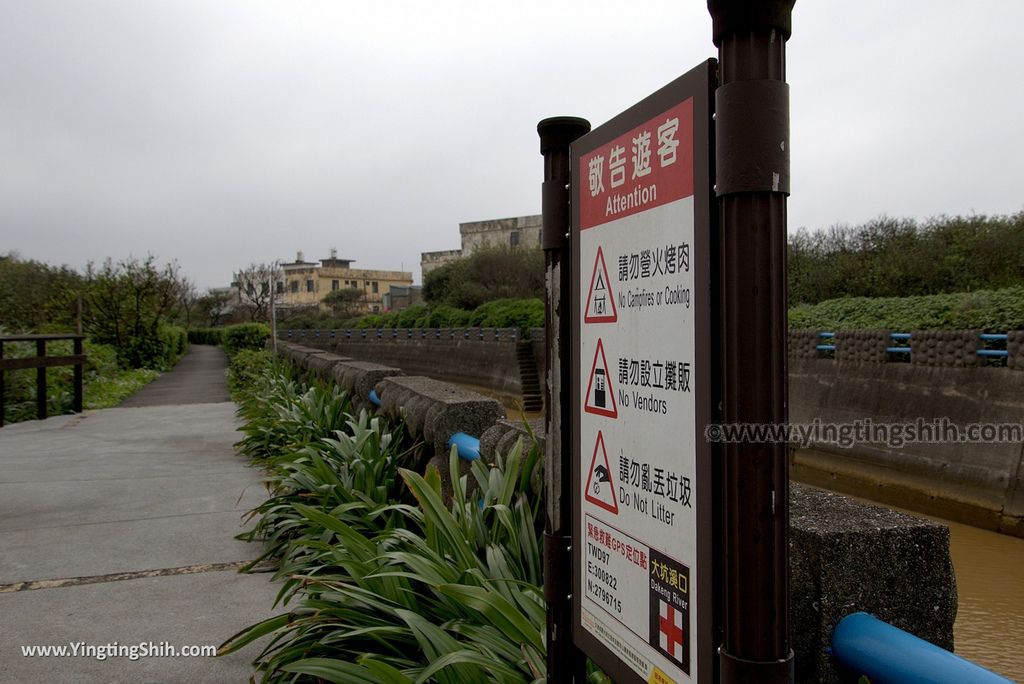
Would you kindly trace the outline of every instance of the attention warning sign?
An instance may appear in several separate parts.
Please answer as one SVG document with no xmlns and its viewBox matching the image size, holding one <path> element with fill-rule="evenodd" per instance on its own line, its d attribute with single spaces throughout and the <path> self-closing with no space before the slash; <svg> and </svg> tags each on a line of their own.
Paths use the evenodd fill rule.
<svg viewBox="0 0 1024 684">
<path fill-rule="evenodd" d="M 596 256 L 592 273 L 586 311 L 584 318 L 586 323 L 612 323 L 618 321 L 617 309 L 611 289 L 609 276 L 602 251 L 599 246 Z"/>
<path fill-rule="evenodd" d="M 712 684 L 714 673 L 711 452 L 703 431 L 711 416 L 711 257 L 710 106 L 708 96 L 714 65 L 709 62 L 572 144 L 574 388 L 573 641 L 619 684 Z"/>
<path fill-rule="evenodd" d="M 614 418 L 618 418 L 618 410 L 614 391 L 612 387 L 607 359 L 605 355 L 602 342 L 599 338 L 591 368 L 584 409 L 588 413 Z"/>
<path fill-rule="evenodd" d="M 619 512 L 615 487 L 612 477 L 612 473 L 602 435 L 599 430 L 591 462 L 586 489 L 586 500 L 617 516 Z"/>
</svg>

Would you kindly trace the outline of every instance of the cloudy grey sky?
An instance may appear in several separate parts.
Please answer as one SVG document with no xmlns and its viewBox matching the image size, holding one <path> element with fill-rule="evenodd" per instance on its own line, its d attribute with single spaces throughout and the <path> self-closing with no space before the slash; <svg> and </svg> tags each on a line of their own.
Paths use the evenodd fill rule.
<svg viewBox="0 0 1024 684">
<path fill-rule="evenodd" d="M 25 257 L 80 267 L 90 260 L 153 253 L 163 260 L 175 259 L 201 288 L 228 283 L 232 271 L 253 261 L 326 256 L 331 246 L 363 267 L 412 270 L 419 280 L 419 252 L 459 247 L 458 222 L 539 213 L 542 169 L 535 126 L 542 117 L 565 114 L 585 117 L 597 126 L 714 53 L 704 0 L 639 1 L 569 0 L 468 1 L 216 0 L 0 0 L 0 253 L 15 250 Z M 920 218 L 946 213 L 1004 214 L 1024 210 L 1024 55 L 1019 40 L 1024 4 L 1018 0 L 860 0 L 797 0 L 788 55 L 792 103 L 793 194 L 790 200 L 790 229 L 860 222 L 882 214 Z"/>
</svg>

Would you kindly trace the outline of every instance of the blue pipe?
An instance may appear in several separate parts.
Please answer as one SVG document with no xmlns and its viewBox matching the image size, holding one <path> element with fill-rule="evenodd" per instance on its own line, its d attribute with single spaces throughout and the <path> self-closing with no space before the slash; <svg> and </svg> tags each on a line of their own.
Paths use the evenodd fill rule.
<svg viewBox="0 0 1024 684">
<path fill-rule="evenodd" d="M 368 398 L 371 403 L 379 408 L 382 404 L 381 400 L 375 389 L 369 392 Z"/>
<path fill-rule="evenodd" d="M 836 345 L 818 344 L 815 348 L 820 351 L 836 351 Z"/>
<path fill-rule="evenodd" d="M 911 333 L 901 333 L 895 332 L 890 334 L 890 338 L 897 340 L 907 340 L 911 338 Z"/>
<path fill-rule="evenodd" d="M 892 353 L 911 353 L 911 347 L 887 347 L 885 352 Z"/>
<path fill-rule="evenodd" d="M 1003 350 L 981 349 L 976 351 L 977 356 L 990 357 L 1008 357 L 1008 350 Z"/>
<path fill-rule="evenodd" d="M 847 616 L 838 623 L 832 634 L 832 653 L 837 660 L 858 675 L 864 675 L 874 684 L 1013 684 L 1009 680 L 956 655 L 863 612 L 859 612 Z"/>
<path fill-rule="evenodd" d="M 480 459 L 480 443 L 478 438 L 469 435 L 461 432 L 456 432 L 449 438 L 448 445 L 449 450 L 455 444 L 459 456 L 462 460 L 473 461 Z"/>
<path fill-rule="evenodd" d="M 983 333 L 978 336 L 985 341 L 1008 341 L 1008 334 L 1004 333 L 1000 334 L 990 333 Z"/>
<path fill-rule="evenodd" d="M 819 338 L 830 338 L 835 337 L 835 333 L 833 332 L 820 332 L 818 335 Z"/>
</svg>

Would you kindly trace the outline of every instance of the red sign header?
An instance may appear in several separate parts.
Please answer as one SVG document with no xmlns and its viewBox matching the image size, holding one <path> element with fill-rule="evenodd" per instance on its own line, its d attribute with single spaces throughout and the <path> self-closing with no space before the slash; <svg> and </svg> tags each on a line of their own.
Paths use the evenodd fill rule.
<svg viewBox="0 0 1024 684">
<path fill-rule="evenodd" d="M 694 193 L 693 144 L 693 99 L 690 98 L 610 142 L 580 157 L 579 177 L 582 185 L 578 190 L 580 213 L 580 231 L 690 196 Z"/>
</svg>

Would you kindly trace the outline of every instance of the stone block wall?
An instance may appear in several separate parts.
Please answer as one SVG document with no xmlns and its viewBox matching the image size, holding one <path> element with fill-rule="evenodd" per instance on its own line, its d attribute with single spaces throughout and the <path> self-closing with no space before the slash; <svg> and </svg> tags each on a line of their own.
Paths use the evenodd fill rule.
<svg viewBox="0 0 1024 684">
<path fill-rule="evenodd" d="M 976 352 L 980 344 L 978 331 L 955 330 L 953 331 L 915 331 L 911 333 L 910 343 L 911 349 L 911 363 L 915 365 L 957 367 L 978 366 L 978 357 Z"/>
<path fill-rule="evenodd" d="M 865 330 L 861 331 L 836 331 L 836 361 L 862 363 L 885 363 L 887 359 L 886 347 L 890 346 L 890 330 Z"/>
<path fill-rule="evenodd" d="M 1024 370 L 1024 331 L 1012 331 L 1008 333 L 1007 347 L 1008 355 L 1007 364 L 1009 368 L 1016 370 Z"/>
<path fill-rule="evenodd" d="M 520 335 L 516 328 L 458 328 L 454 329 L 357 329 L 322 331 L 302 330 L 283 332 L 280 338 L 330 351 L 343 356 L 401 368 L 407 373 L 427 376 L 521 396 L 523 387 L 516 347 Z"/>
<path fill-rule="evenodd" d="M 819 358 L 820 354 L 817 349 L 820 339 L 816 330 L 800 329 L 789 330 L 788 345 L 788 353 L 791 358 L 800 359 L 812 359 Z"/>
</svg>

